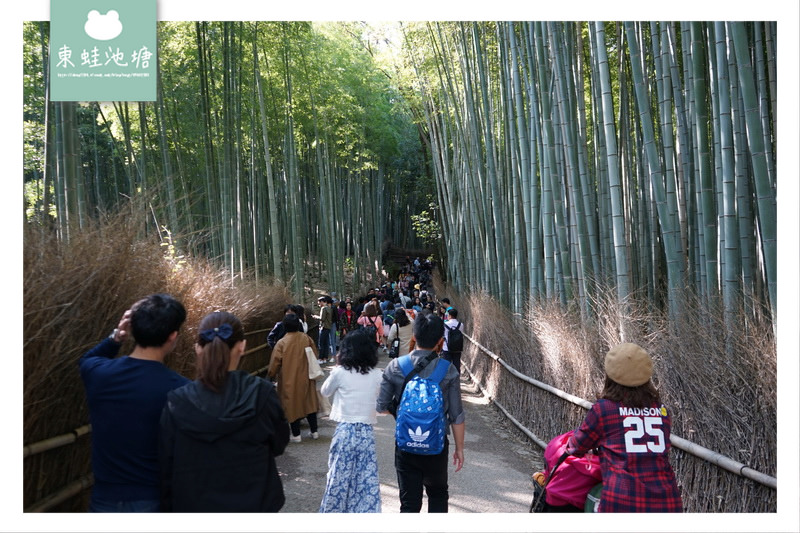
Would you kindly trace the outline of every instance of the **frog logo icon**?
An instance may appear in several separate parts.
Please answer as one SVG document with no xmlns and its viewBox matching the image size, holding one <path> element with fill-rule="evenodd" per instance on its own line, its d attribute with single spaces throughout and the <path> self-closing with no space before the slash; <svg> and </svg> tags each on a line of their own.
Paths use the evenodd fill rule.
<svg viewBox="0 0 800 533">
<path fill-rule="evenodd" d="M 93 39 L 103 41 L 107 41 L 116 38 L 121 34 L 123 28 L 118 12 L 114 10 L 110 10 L 103 16 L 98 10 L 93 10 L 88 13 L 84 28 L 87 35 Z"/>
</svg>

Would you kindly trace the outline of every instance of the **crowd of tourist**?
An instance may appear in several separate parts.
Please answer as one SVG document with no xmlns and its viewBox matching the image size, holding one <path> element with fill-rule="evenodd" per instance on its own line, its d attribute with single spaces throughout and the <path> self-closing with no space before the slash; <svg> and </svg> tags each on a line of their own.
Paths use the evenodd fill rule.
<svg viewBox="0 0 800 533">
<path fill-rule="evenodd" d="M 464 466 L 465 417 L 460 394 L 460 379 L 463 325 L 447 298 L 435 299 L 431 292 L 430 263 L 408 259 L 398 277 L 356 298 L 318 297 L 317 341 L 310 336 L 305 307 L 294 303 L 284 307 L 284 315 L 269 332 L 266 342 L 272 350 L 266 380 L 237 369 L 247 346 L 241 321 L 231 313 L 216 310 L 200 320 L 194 344 L 197 376 L 193 382 L 164 366 L 165 357 L 174 350 L 187 313 L 181 303 L 167 294 L 153 294 L 135 303 L 122 317 L 112 334 L 82 356 L 79 365 L 90 410 L 94 483 L 90 504 L 91 512 L 278 512 L 286 501 L 275 459 L 292 443 L 301 443 L 301 422 L 307 421 L 310 439 L 320 439 L 318 415 L 322 403 L 330 404 L 329 419 L 337 423 L 329 448 L 327 477 L 319 512 L 382 512 L 374 429 L 379 414 L 395 416 L 395 463 L 401 512 L 420 512 L 425 493 L 429 512 L 447 512 L 450 445 L 456 473 Z M 602 490 L 599 511 L 682 511 L 681 497 L 668 461 L 671 420 L 651 382 L 652 360 L 638 345 L 628 343 L 615 347 L 605 356 L 606 382 L 602 395 L 568 443 L 569 453 L 582 455 L 601 448 Z M 130 355 L 117 357 L 123 342 L 131 337 L 136 345 Z M 384 369 L 377 368 L 380 355 L 390 358 Z M 316 380 L 326 377 L 320 388 Z"/>
<path fill-rule="evenodd" d="M 266 380 L 237 369 L 247 346 L 241 321 L 231 313 L 220 311 L 209 314 L 198 325 L 195 346 L 197 376 L 194 382 L 165 367 L 164 360 L 174 349 L 187 313 L 181 303 L 168 294 L 153 294 L 135 303 L 122 317 L 112 334 L 80 359 L 80 368 L 91 413 L 94 483 L 90 505 L 91 512 L 276 512 L 284 506 L 285 496 L 274 458 L 284 453 L 288 443 L 301 443 L 301 423 L 306 420 L 310 439 L 319 439 L 318 413 L 322 399 L 330 403 L 330 419 L 338 423 L 330 447 L 328 476 L 319 512 L 380 512 L 381 506 L 373 427 L 389 401 L 398 401 L 404 390 L 395 390 L 377 364 L 379 356 L 387 356 L 395 339 L 392 359 L 414 352 L 415 338 L 420 335 L 427 354 L 441 351 L 444 323 L 430 293 L 430 263 L 409 260 L 398 277 L 356 298 L 318 297 L 319 314 L 308 316 L 305 306 L 290 303 L 266 337 L 271 353 Z M 440 494 L 432 510 L 446 510 L 447 448 L 421 466 L 410 458 L 398 472 L 403 510 L 417 510 L 423 488 Z M 458 469 L 463 463 L 463 411 L 459 401 L 450 401 L 445 412 L 454 434 Z M 458 397 L 457 371 L 448 363 L 447 397 Z M 320 389 L 311 373 L 313 364 L 333 366 Z M 123 342 L 132 337 L 136 348 L 127 356 L 117 357 Z M 421 480 L 431 465 L 436 465 L 435 486 Z M 308 332 L 316 320 L 317 340 Z"/>
</svg>

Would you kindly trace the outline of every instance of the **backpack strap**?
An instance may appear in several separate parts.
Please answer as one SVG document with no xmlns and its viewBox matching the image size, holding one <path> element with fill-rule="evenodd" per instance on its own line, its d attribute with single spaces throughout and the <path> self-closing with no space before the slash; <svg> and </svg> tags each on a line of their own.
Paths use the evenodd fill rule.
<svg viewBox="0 0 800 533">
<path fill-rule="evenodd" d="M 433 373 L 427 378 L 437 383 L 441 383 L 441 382 L 445 377 L 449 369 L 451 363 L 444 359 L 439 359 L 436 367 Z"/>
<path fill-rule="evenodd" d="M 457 322 L 457 325 L 453 327 L 450 327 L 445 324 L 444 325 L 445 328 L 449 331 L 459 330 L 463 323 L 459 322 Z"/>
<path fill-rule="evenodd" d="M 398 364 L 405 377 L 400 395 L 402 395 L 406 385 L 413 377 L 424 369 L 433 359 L 437 358 L 437 355 L 435 351 L 431 351 L 428 355 L 419 359 L 416 364 L 412 368 L 411 355 L 406 355 L 398 359 Z"/>
<path fill-rule="evenodd" d="M 411 360 L 410 355 L 406 355 L 398 359 L 398 363 L 404 376 L 408 376 L 411 371 L 412 373 L 413 367 Z"/>
</svg>

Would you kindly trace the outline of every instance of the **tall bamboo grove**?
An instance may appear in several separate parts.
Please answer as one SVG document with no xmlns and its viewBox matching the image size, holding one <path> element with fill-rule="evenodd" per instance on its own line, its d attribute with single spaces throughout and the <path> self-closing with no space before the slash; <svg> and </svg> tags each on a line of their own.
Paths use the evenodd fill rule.
<svg viewBox="0 0 800 533">
<path fill-rule="evenodd" d="M 438 187 L 449 262 L 448 278 L 457 288 L 481 287 L 518 313 L 531 301 L 558 300 L 591 316 L 593 301 L 603 287 L 615 287 L 620 303 L 638 293 L 671 314 L 678 313 L 686 288 L 709 304 L 722 301 L 728 316 L 759 304 L 776 313 L 776 92 L 775 22 L 591 22 L 436 22 L 406 26 L 408 57 L 423 82 L 419 84 L 433 154 L 432 163 Z"/>
</svg>

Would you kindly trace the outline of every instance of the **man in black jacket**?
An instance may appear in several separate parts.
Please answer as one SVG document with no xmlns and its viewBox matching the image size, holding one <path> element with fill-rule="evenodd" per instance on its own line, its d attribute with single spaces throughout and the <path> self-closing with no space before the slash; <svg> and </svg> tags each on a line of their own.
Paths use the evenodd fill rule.
<svg viewBox="0 0 800 533">
<path fill-rule="evenodd" d="M 267 337 L 267 344 L 272 348 L 274 348 L 278 341 L 286 334 L 283 325 L 283 321 L 281 318 L 273 327 Z M 303 314 L 298 310 L 299 306 L 295 304 L 287 304 L 284 308 L 284 316 L 291 314 L 295 314 L 300 318 Z"/>
</svg>

